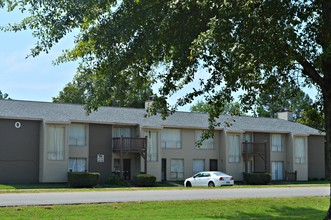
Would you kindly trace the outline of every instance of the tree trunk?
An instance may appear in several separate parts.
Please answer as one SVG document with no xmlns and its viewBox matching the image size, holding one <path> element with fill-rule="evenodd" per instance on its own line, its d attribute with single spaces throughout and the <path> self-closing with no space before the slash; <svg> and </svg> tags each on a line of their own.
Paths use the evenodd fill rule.
<svg viewBox="0 0 331 220">
<path fill-rule="evenodd" d="M 326 138 L 325 141 L 325 148 L 326 170 L 327 177 L 330 182 L 330 201 L 329 208 L 327 214 L 324 219 L 327 220 L 331 220 L 331 177 L 330 179 L 331 171 L 331 165 L 330 161 L 331 147 L 331 102 L 331 92 L 326 92 L 323 94 L 325 121 Z"/>
</svg>

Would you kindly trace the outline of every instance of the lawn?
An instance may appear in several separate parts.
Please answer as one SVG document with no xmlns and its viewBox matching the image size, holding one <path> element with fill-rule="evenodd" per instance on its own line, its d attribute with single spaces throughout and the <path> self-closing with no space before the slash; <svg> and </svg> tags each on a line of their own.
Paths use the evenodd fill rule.
<svg viewBox="0 0 331 220">
<path fill-rule="evenodd" d="M 153 202 L 142 202 L 120 203 L 77 205 L 71 205 L 59 206 L 61 205 L 29 207 L 25 206 L 0 208 L 1 219 L 96 219 L 323 219 L 328 207 L 329 197 L 296 197 L 294 198 L 278 198 L 244 199 L 205 200 L 193 201 L 175 201 Z"/>
</svg>

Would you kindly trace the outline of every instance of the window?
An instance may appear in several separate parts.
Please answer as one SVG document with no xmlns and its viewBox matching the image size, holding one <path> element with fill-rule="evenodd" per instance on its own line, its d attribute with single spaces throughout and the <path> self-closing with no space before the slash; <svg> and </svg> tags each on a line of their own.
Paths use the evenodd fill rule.
<svg viewBox="0 0 331 220">
<path fill-rule="evenodd" d="M 184 177 L 184 160 L 182 159 L 171 159 L 171 164 L 170 177 L 173 179 L 183 179 Z"/>
<path fill-rule="evenodd" d="M 64 160 L 65 152 L 65 127 L 63 126 L 54 126 L 54 125 L 48 127 L 48 145 L 47 156 L 48 160 Z"/>
<path fill-rule="evenodd" d="M 113 131 L 113 137 L 131 137 L 131 128 L 119 127 L 118 128 L 114 128 Z"/>
<path fill-rule="evenodd" d="M 86 160 L 85 158 L 69 158 L 69 164 L 68 171 L 71 172 L 86 172 L 87 170 L 86 163 L 87 165 Z"/>
<path fill-rule="evenodd" d="M 201 146 L 197 146 L 197 148 L 204 149 L 213 149 L 214 147 L 214 139 L 212 138 L 208 138 L 210 139 L 207 139 L 203 141 Z M 201 138 L 203 133 L 203 131 L 201 130 L 195 130 L 195 142 L 197 142 L 202 139 Z"/>
<path fill-rule="evenodd" d="M 148 134 L 147 152 L 147 160 L 150 161 L 158 161 L 158 147 L 157 142 L 158 144 L 157 134 L 159 134 L 155 131 L 149 131 Z"/>
<path fill-rule="evenodd" d="M 284 135 L 278 134 L 272 134 L 271 138 L 272 150 L 274 152 L 282 152 L 284 151 L 285 141 Z"/>
<path fill-rule="evenodd" d="M 193 175 L 199 172 L 204 171 L 205 171 L 205 160 L 203 159 L 194 159 L 193 162 L 193 167 L 192 171 L 194 173 L 192 173 Z"/>
<path fill-rule="evenodd" d="M 284 162 L 282 161 L 273 161 L 271 165 L 272 165 L 272 180 L 283 180 L 284 166 Z"/>
<path fill-rule="evenodd" d="M 245 133 L 243 136 L 243 142 L 244 142 L 248 141 L 246 142 L 251 143 L 253 142 L 253 134 L 251 133 Z"/>
<path fill-rule="evenodd" d="M 238 163 L 240 162 L 240 153 L 241 155 L 240 148 L 240 135 L 235 134 L 231 134 L 228 136 L 229 144 L 229 151 L 228 156 L 229 162 Z"/>
<path fill-rule="evenodd" d="M 87 146 L 87 126 L 82 124 L 72 124 L 71 126 L 70 124 L 69 141 L 69 145 L 72 146 Z"/>
<path fill-rule="evenodd" d="M 306 163 L 305 162 L 306 158 L 306 152 L 305 141 L 304 137 L 298 137 L 296 138 L 295 139 L 295 157 L 295 163 L 300 164 Z"/>
<path fill-rule="evenodd" d="M 164 148 L 181 148 L 181 133 L 180 129 L 165 129 L 161 131 L 161 147 Z"/>
</svg>

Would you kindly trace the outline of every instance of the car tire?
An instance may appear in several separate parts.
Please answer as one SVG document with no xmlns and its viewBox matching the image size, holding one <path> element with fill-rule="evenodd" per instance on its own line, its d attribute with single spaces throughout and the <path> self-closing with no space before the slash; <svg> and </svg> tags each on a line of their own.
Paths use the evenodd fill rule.
<svg viewBox="0 0 331 220">
<path fill-rule="evenodd" d="M 192 187 L 192 184 L 189 182 L 187 182 L 186 185 L 186 187 Z"/>
<path fill-rule="evenodd" d="M 210 181 L 208 184 L 208 187 L 215 187 L 215 186 L 214 182 Z"/>
</svg>

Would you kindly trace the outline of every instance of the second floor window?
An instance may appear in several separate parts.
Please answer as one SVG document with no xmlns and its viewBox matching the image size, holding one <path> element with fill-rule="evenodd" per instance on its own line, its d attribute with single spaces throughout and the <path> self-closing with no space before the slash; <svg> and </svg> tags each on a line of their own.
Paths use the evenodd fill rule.
<svg viewBox="0 0 331 220">
<path fill-rule="evenodd" d="M 240 162 L 241 148 L 240 139 L 240 135 L 234 134 L 230 134 L 228 137 L 228 144 L 229 148 L 228 153 L 228 158 L 229 162 L 234 163 L 238 163 Z"/>
<path fill-rule="evenodd" d="M 87 146 L 87 126 L 82 124 L 72 124 L 70 125 L 69 138 L 69 145 L 72 146 Z"/>
<path fill-rule="evenodd" d="M 64 160 L 65 158 L 65 128 L 64 126 L 50 125 L 48 128 L 48 147 L 47 156 L 48 160 Z"/>
<path fill-rule="evenodd" d="M 164 148 L 181 148 L 181 133 L 180 129 L 165 129 L 161 131 L 161 147 Z"/>
<path fill-rule="evenodd" d="M 271 146 L 272 144 L 271 149 L 274 152 L 283 152 L 285 148 L 285 140 L 284 135 L 280 134 L 272 134 L 271 139 Z"/>
<path fill-rule="evenodd" d="M 150 161 L 158 161 L 158 141 L 157 134 L 159 134 L 155 131 L 149 131 L 148 134 L 147 152 L 147 160 Z"/>
<path fill-rule="evenodd" d="M 115 128 L 113 130 L 113 137 L 131 137 L 131 128 L 119 127 Z"/>
<path fill-rule="evenodd" d="M 209 138 L 203 141 L 201 146 L 197 146 L 197 148 L 204 149 L 213 149 L 214 147 L 214 140 L 213 138 Z M 201 130 L 196 130 L 195 133 L 195 140 L 196 142 L 200 140 L 201 140 L 201 135 L 202 137 L 203 131 Z"/>
</svg>

